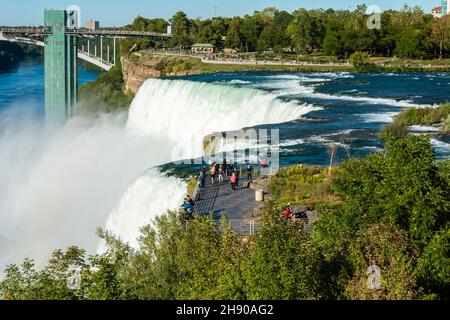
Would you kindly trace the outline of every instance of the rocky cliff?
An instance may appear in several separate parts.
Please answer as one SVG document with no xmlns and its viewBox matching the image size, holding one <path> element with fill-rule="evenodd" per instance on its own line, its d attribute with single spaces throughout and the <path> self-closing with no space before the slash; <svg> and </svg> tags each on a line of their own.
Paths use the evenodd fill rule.
<svg viewBox="0 0 450 320">
<path fill-rule="evenodd" d="M 199 74 L 202 63 L 200 59 L 198 59 L 187 57 L 179 57 L 155 55 L 150 53 L 140 52 L 130 54 L 129 56 L 122 56 L 121 58 L 123 77 L 125 84 L 125 91 L 136 93 L 145 80 L 164 76 L 182 76 L 186 75 Z"/>
</svg>

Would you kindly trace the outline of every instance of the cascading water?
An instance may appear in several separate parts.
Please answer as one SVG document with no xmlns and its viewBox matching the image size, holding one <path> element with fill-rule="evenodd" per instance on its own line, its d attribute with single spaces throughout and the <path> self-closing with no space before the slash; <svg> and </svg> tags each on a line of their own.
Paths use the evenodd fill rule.
<svg viewBox="0 0 450 320">
<path fill-rule="evenodd" d="M 201 156 L 203 152 L 203 138 L 210 133 L 237 130 L 263 124 L 273 124 L 295 120 L 318 108 L 308 105 L 301 105 L 281 101 L 274 95 L 253 89 L 231 87 L 223 85 L 199 83 L 180 80 L 164 80 L 152 79 L 146 81 L 140 89 L 131 106 L 126 129 L 128 133 L 134 135 L 163 137 L 172 150 L 171 155 L 167 162 L 189 159 Z M 135 247 L 139 227 L 149 222 L 157 215 L 174 208 L 179 204 L 187 187 L 175 178 L 164 177 L 151 169 L 147 174 L 139 179 L 128 190 L 117 208 L 112 213 L 107 222 L 107 230 L 117 235 Z"/>
<path fill-rule="evenodd" d="M 202 137 L 213 132 L 239 129 L 262 124 L 272 124 L 294 120 L 313 110 L 312 106 L 283 102 L 274 95 L 253 89 L 235 88 L 224 85 L 197 83 L 179 80 L 148 80 L 142 87 L 134 100 L 128 115 L 104 116 L 94 120 L 75 119 L 57 131 L 48 133 L 31 119 L 17 123 L 17 119 L 24 118 L 23 114 L 11 117 L 1 116 L 0 147 L 0 163 L 8 164 L 0 167 L 0 175 L 3 191 L 0 195 L 0 269 L 9 263 L 17 263 L 27 256 L 35 259 L 38 265 L 42 265 L 54 249 L 75 245 L 85 248 L 88 253 L 94 253 L 97 248 L 98 240 L 95 235 L 95 228 L 105 226 L 110 231 L 135 246 L 139 228 L 152 221 L 155 216 L 178 206 L 186 187 L 182 180 L 161 174 L 155 167 L 173 161 L 202 155 Z"/>
</svg>

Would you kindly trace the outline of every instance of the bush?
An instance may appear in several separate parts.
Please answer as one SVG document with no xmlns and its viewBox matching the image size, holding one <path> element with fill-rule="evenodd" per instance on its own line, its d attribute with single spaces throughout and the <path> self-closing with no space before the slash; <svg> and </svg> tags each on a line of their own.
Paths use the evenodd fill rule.
<svg viewBox="0 0 450 320">
<path fill-rule="evenodd" d="M 113 112 L 118 110 L 125 109 L 129 107 L 134 97 L 133 93 L 127 94 L 123 93 L 124 86 L 124 82 L 122 73 L 121 64 L 110 69 L 110 71 L 100 75 L 97 80 L 80 87 L 79 94 L 79 110 L 81 114 L 90 114 L 100 112 Z"/>
<path fill-rule="evenodd" d="M 357 51 L 350 56 L 350 60 L 356 70 L 360 70 L 360 71 L 369 69 L 372 65 L 370 61 L 370 59 L 369 54 L 365 52 L 361 52 Z"/>
</svg>

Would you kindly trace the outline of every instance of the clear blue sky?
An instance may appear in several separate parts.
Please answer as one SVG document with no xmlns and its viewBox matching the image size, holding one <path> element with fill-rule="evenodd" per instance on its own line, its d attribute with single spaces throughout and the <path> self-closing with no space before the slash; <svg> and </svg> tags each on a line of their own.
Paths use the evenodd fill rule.
<svg viewBox="0 0 450 320">
<path fill-rule="evenodd" d="M 200 17 L 204 18 L 213 17 L 216 11 L 219 16 L 233 16 L 245 14 L 271 6 L 290 11 L 303 7 L 308 9 L 317 8 L 354 9 L 358 4 L 377 5 L 383 10 L 400 8 L 406 3 L 410 5 L 420 5 L 424 10 L 428 11 L 439 4 L 441 0 L 319 0 L 117 0 L 74 0 L 70 1 L 62 0 L 1 0 L 0 11 L 0 25 L 39 25 L 43 23 L 43 8 L 65 9 L 68 5 L 77 5 L 81 7 L 83 23 L 90 19 L 100 20 L 101 26 L 120 26 L 129 23 L 137 15 L 152 18 L 158 17 L 169 18 L 177 11 L 181 10 L 186 12 L 190 18 Z"/>
</svg>

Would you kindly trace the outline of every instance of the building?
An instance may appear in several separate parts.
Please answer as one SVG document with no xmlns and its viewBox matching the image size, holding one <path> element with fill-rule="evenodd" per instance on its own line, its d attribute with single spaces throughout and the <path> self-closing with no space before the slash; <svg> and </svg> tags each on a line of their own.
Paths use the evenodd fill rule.
<svg viewBox="0 0 450 320">
<path fill-rule="evenodd" d="M 77 11 L 55 10 L 45 10 L 44 17 L 45 29 L 52 34 L 45 37 L 45 116 L 48 123 L 55 125 L 62 125 L 69 119 L 75 115 L 77 96 L 77 82 L 78 78 L 77 65 L 77 39 L 75 35 L 66 35 L 66 28 L 76 19 Z"/>
<path fill-rule="evenodd" d="M 215 52 L 215 46 L 211 44 L 193 44 L 191 48 L 191 52 L 197 54 L 211 54 Z"/>
<path fill-rule="evenodd" d="M 94 30 L 94 31 L 99 29 L 100 28 L 100 24 L 99 21 L 89 20 L 86 24 L 86 28 L 90 30 Z"/>
<path fill-rule="evenodd" d="M 228 55 L 232 55 L 237 54 L 240 52 L 239 49 L 235 48 L 224 48 L 224 54 Z"/>
<path fill-rule="evenodd" d="M 432 15 L 436 18 L 441 18 L 442 16 L 442 6 L 438 6 L 440 7 L 436 7 L 432 9 Z"/>
<path fill-rule="evenodd" d="M 441 7 L 442 5 L 442 16 L 449 14 L 450 14 L 450 0 L 442 0 Z"/>
</svg>

